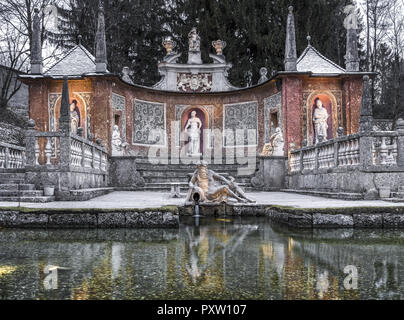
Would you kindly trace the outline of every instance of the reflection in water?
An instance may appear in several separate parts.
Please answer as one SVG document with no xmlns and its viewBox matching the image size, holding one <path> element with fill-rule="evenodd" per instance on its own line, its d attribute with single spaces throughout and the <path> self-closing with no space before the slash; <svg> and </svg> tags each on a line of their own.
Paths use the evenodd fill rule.
<svg viewBox="0 0 404 320">
<path fill-rule="evenodd" d="M 0 299 L 196 299 L 404 299 L 404 285 L 402 280 L 404 273 L 404 231 L 313 230 L 295 231 L 274 225 L 264 219 L 216 220 L 201 219 L 197 227 L 193 221 L 183 223 L 179 230 L 68 230 L 30 231 L 0 230 Z M 345 288 L 347 281 L 346 266 L 351 266 L 358 271 L 358 290 L 349 290 Z"/>
<path fill-rule="evenodd" d="M 248 234 L 258 229 L 258 225 L 252 225 L 232 226 L 227 228 L 226 233 L 229 234 L 229 232 L 234 231 L 234 234 L 223 242 L 214 235 L 212 235 L 209 242 L 209 231 L 208 227 L 200 228 L 199 223 L 193 228 L 186 226 L 185 231 L 187 238 L 185 242 L 189 247 L 189 261 L 186 265 L 186 269 L 191 278 L 193 283 L 196 284 L 198 279 L 204 275 L 206 270 L 210 267 L 218 255 L 224 255 L 228 252 L 233 253 L 242 243 Z M 206 261 L 200 257 L 205 254 L 200 254 L 204 249 L 208 251 L 206 255 Z M 210 245 L 205 245 L 210 242 Z"/>
</svg>

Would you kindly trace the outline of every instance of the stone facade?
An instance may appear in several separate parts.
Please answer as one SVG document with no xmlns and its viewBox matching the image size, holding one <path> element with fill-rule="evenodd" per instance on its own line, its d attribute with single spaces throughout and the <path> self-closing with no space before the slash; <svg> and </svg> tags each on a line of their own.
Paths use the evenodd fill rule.
<svg viewBox="0 0 404 320">
<path fill-rule="evenodd" d="M 76 99 L 85 109 L 85 117 L 82 122 L 89 128 L 84 128 L 84 132 L 91 132 L 95 139 L 101 139 L 110 151 L 112 130 L 117 121 L 121 131 L 121 135 L 135 155 L 147 156 L 148 147 L 153 143 L 146 138 L 154 128 L 166 133 L 167 142 L 163 136 L 160 144 L 171 148 L 172 121 L 181 121 L 179 113 L 189 108 L 201 109 L 206 115 L 207 128 L 221 130 L 243 126 L 248 122 L 245 128 L 257 129 L 257 154 L 261 151 L 270 134 L 275 128 L 271 128 L 271 114 L 277 113 L 278 123 L 282 130 L 285 138 L 285 156 L 291 143 L 298 147 L 302 146 L 304 140 L 310 140 L 310 115 L 311 100 L 319 94 L 328 95 L 335 106 L 333 118 L 334 137 L 338 127 L 343 127 L 348 135 L 357 132 L 359 124 L 361 93 L 357 91 L 361 88 L 361 80 L 328 79 L 324 77 L 318 78 L 303 76 L 283 77 L 271 80 L 258 86 L 227 93 L 172 93 L 131 85 L 111 76 L 95 76 L 77 80 L 69 80 L 71 100 Z M 55 131 L 58 113 L 55 109 L 60 108 L 61 80 L 26 80 L 30 87 L 30 118 L 34 119 L 38 130 Z M 232 109 L 251 104 L 255 104 L 247 118 L 236 112 L 232 117 Z M 347 85 L 347 82 L 360 84 L 360 86 Z M 48 111 L 41 105 L 48 105 Z"/>
</svg>

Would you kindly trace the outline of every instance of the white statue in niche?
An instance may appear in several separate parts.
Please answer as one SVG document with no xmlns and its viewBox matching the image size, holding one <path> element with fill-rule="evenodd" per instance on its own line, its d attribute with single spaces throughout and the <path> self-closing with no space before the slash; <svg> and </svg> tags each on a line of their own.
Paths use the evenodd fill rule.
<svg viewBox="0 0 404 320">
<path fill-rule="evenodd" d="M 319 99 L 321 98 L 316 98 L 315 101 L 316 108 L 313 114 L 313 121 L 315 132 L 315 143 L 317 143 L 327 141 L 327 139 L 328 133 L 327 135 L 328 127 L 328 121 L 329 115 L 321 100 Z"/>
<path fill-rule="evenodd" d="M 117 125 L 116 124 L 113 128 L 112 139 L 111 138 L 112 150 L 112 155 L 115 156 L 122 156 L 123 154 L 123 152 L 126 146 L 126 144 L 122 142 L 119 126 Z"/>
<path fill-rule="evenodd" d="M 77 134 L 78 129 L 81 125 L 80 109 L 79 111 L 77 100 L 73 100 L 70 106 L 71 122 L 71 132 L 74 132 L 72 133 Z"/>
<path fill-rule="evenodd" d="M 202 125 L 202 121 L 197 117 L 197 113 L 198 112 L 194 111 L 191 114 L 191 118 L 189 119 L 185 128 L 188 134 L 189 140 L 189 144 L 188 155 L 191 156 L 199 156 L 201 155 L 200 148 L 200 140 Z"/>
</svg>

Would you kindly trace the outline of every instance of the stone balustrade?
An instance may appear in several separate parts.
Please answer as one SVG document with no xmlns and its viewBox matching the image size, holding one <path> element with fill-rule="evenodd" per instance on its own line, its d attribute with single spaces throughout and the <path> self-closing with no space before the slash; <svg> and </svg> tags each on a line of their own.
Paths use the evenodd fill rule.
<svg viewBox="0 0 404 320">
<path fill-rule="evenodd" d="M 23 147 L 13 145 L 5 143 L 0 142 L 0 169 L 20 169 L 25 168 L 26 159 L 25 152 L 25 148 Z"/>
<path fill-rule="evenodd" d="M 381 166 L 390 165 L 397 165 L 398 151 L 398 133 L 393 131 L 388 131 L 390 132 L 385 131 L 385 132 L 373 132 L 372 151 L 372 157 L 373 155 L 372 161 L 373 165 L 383 165 Z"/>
<path fill-rule="evenodd" d="M 30 143 L 27 143 L 27 152 L 34 156 L 28 157 L 27 165 L 32 168 L 43 169 L 58 169 L 62 167 L 68 168 L 72 171 L 89 171 L 103 173 L 107 172 L 108 164 L 108 157 L 106 149 L 102 146 L 76 135 L 72 134 L 69 138 L 59 132 L 47 132 L 31 131 L 27 138 Z"/>
<path fill-rule="evenodd" d="M 363 168 L 367 162 L 371 164 L 365 168 L 368 170 L 378 170 L 387 168 L 397 167 L 399 162 L 399 154 L 398 143 L 399 133 L 395 131 L 381 131 L 379 132 L 372 132 L 366 135 L 356 134 L 331 140 L 311 146 L 292 151 L 289 158 L 289 168 L 291 173 L 301 173 L 313 171 L 318 171 L 341 168 Z M 370 141 L 371 145 L 371 153 L 366 146 L 366 141 Z"/>
</svg>

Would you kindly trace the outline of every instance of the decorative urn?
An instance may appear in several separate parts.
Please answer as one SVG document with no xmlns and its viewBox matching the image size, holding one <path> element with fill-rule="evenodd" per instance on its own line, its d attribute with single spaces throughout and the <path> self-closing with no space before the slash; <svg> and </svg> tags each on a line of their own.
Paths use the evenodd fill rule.
<svg viewBox="0 0 404 320">
<path fill-rule="evenodd" d="M 169 55 L 173 52 L 173 50 L 176 46 L 176 42 L 173 40 L 171 36 L 167 36 L 169 37 L 165 37 L 162 44 L 166 50 L 168 56 Z"/>
<path fill-rule="evenodd" d="M 227 44 L 226 42 L 221 40 L 216 40 L 218 41 L 213 41 L 212 44 L 213 48 L 216 50 L 216 54 L 218 55 L 222 55 L 223 54 L 223 50 L 226 48 Z"/>
</svg>

